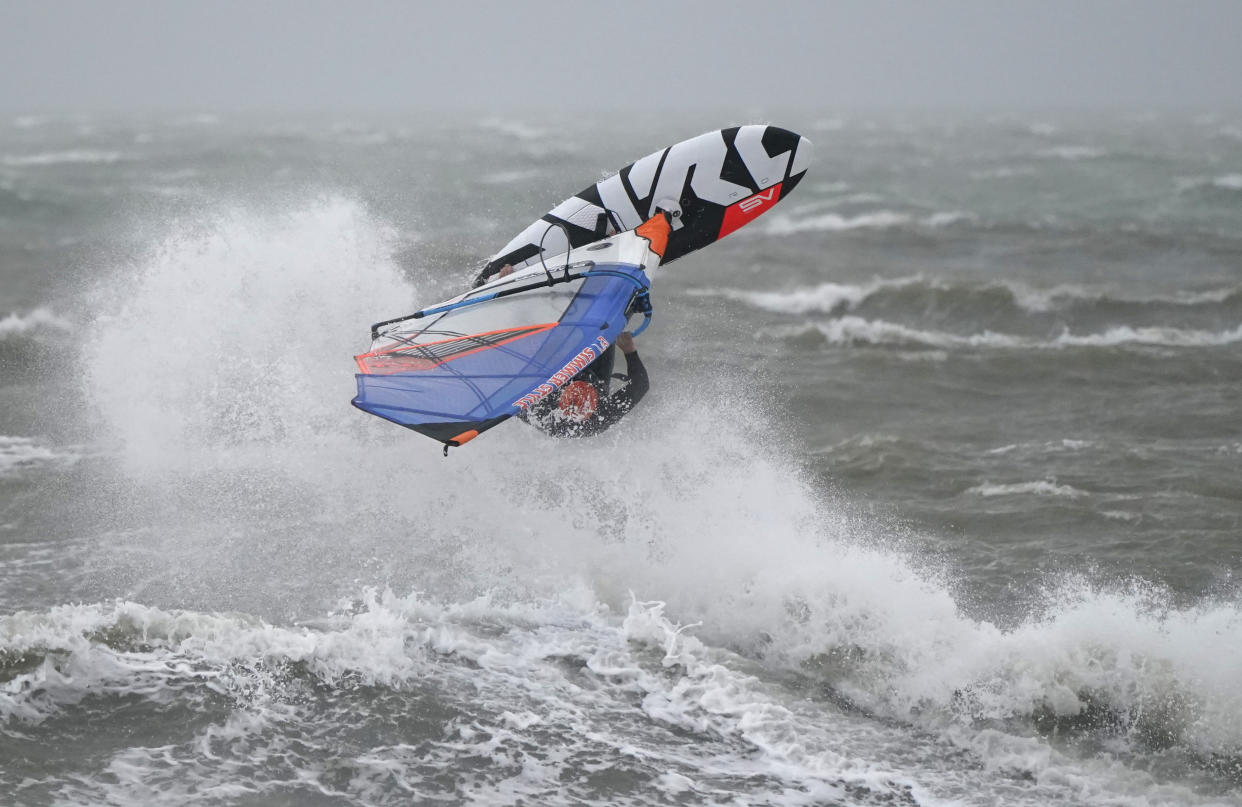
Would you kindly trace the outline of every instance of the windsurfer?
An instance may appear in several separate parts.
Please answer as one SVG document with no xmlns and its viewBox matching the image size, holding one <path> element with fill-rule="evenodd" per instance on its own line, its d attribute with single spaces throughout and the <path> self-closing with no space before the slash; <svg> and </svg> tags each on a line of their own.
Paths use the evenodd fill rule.
<svg viewBox="0 0 1242 807">
<path fill-rule="evenodd" d="M 586 367 L 555 396 L 551 396 L 532 410 L 524 419 L 555 437 L 576 437 L 596 435 L 606 430 L 631 411 L 646 394 L 650 386 L 647 371 L 637 351 L 632 334 L 627 331 L 619 335 L 615 346 L 609 347 L 601 356 Z M 620 348 L 626 359 L 626 375 L 613 375 L 612 371 L 616 348 Z M 615 378 L 629 382 L 620 389 L 609 393 L 610 382 Z"/>
</svg>

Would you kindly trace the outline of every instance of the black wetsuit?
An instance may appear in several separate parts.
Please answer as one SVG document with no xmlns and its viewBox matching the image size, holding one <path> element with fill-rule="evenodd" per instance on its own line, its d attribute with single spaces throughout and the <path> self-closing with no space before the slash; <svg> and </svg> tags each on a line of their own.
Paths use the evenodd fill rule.
<svg viewBox="0 0 1242 807">
<path fill-rule="evenodd" d="M 558 396 L 552 396 L 537 406 L 538 411 L 532 411 L 525 419 L 553 436 L 562 437 L 581 437 L 599 434 L 621 420 L 647 393 L 650 385 L 646 369 L 636 350 L 626 354 L 626 376 L 629 383 L 619 390 L 608 394 L 615 351 L 615 347 L 611 347 L 573 379 L 587 381 L 594 385 L 599 393 L 599 403 L 596 410 L 586 421 L 578 422 L 559 416 Z"/>
</svg>

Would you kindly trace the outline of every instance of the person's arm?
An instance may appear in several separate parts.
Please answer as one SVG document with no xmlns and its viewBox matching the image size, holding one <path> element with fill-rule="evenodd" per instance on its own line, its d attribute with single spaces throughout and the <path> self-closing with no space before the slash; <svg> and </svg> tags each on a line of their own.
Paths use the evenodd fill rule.
<svg viewBox="0 0 1242 807">
<path fill-rule="evenodd" d="M 488 264 L 475 279 L 472 288 L 477 288 L 483 285 L 495 276 L 496 277 L 502 278 L 514 272 L 514 267 L 510 264 L 506 263 L 498 267 Z"/>
<path fill-rule="evenodd" d="M 609 396 L 609 401 L 614 402 L 622 415 L 639 402 L 649 389 L 649 380 L 645 366 L 638 355 L 632 333 L 625 331 L 618 335 L 617 346 L 625 354 L 629 384 L 623 389 Z"/>
<path fill-rule="evenodd" d="M 610 396 L 611 399 L 624 406 L 627 411 L 639 402 L 649 390 L 650 384 L 647 371 L 636 349 L 625 353 L 627 372 L 630 381 L 627 386 Z"/>
</svg>

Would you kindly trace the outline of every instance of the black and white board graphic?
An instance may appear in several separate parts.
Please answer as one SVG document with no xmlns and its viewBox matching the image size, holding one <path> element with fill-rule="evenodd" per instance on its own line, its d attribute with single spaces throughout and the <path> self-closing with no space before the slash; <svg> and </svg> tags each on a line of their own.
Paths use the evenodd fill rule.
<svg viewBox="0 0 1242 807">
<path fill-rule="evenodd" d="M 748 125 L 709 132 L 650 154 L 565 200 L 520 233 L 491 258 L 479 277 L 485 279 L 507 263 L 517 268 L 539 261 L 541 239 L 545 257 L 595 242 L 618 231 L 632 230 L 661 208 L 674 213 L 673 226 L 663 264 L 717 241 L 767 211 L 795 187 L 811 163 L 812 142 L 793 132 L 769 125 Z"/>
</svg>

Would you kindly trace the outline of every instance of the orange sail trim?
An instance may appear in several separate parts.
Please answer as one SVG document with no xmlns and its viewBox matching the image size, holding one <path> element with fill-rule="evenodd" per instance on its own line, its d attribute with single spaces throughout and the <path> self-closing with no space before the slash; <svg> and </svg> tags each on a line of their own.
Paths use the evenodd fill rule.
<svg viewBox="0 0 1242 807">
<path fill-rule="evenodd" d="M 636 228 L 635 233 L 649 241 L 651 251 L 662 258 L 666 250 L 671 227 L 666 214 L 661 211 Z"/>
<path fill-rule="evenodd" d="M 446 443 L 453 445 L 460 446 L 470 441 L 479 435 L 479 431 L 471 429 L 463 432 L 449 439 Z"/>
<path fill-rule="evenodd" d="M 389 348 L 356 356 L 355 359 L 361 373 L 371 375 L 385 375 L 431 369 L 451 360 L 506 344 L 522 338 L 549 330 L 557 326 L 556 321 L 513 329 L 503 329 L 426 343 Z M 474 347 L 452 350 L 453 343 L 465 343 L 472 340 L 484 342 Z M 409 351 L 421 351 L 428 355 L 404 355 Z"/>
</svg>

